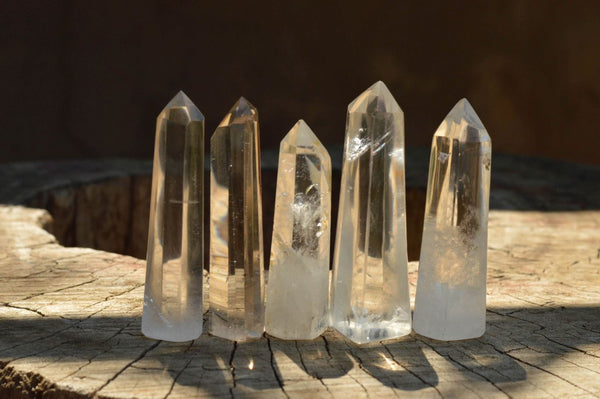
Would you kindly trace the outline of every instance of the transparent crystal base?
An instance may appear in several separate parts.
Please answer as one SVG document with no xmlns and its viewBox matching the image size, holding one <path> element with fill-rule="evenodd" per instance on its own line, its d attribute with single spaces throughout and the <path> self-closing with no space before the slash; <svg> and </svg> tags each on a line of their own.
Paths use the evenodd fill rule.
<svg viewBox="0 0 600 399">
<path fill-rule="evenodd" d="M 461 285 L 451 287 L 447 284 L 433 284 L 421 288 L 426 295 L 419 295 L 419 300 L 415 308 L 413 323 L 414 330 L 420 335 L 437 340 L 447 341 L 471 339 L 481 337 L 485 332 L 486 323 L 485 312 L 485 297 L 484 284 L 477 288 Z"/>
<path fill-rule="evenodd" d="M 442 331 L 438 328 L 433 328 L 423 325 L 415 324 L 414 328 L 415 332 L 422 336 L 433 339 L 443 341 L 451 341 L 464 340 L 478 338 L 484 335 L 485 331 L 485 321 L 482 325 L 475 328 L 471 325 L 469 329 L 464 329 L 460 332 L 450 331 Z"/>
<path fill-rule="evenodd" d="M 318 330 L 312 332 L 308 334 L 302 333 L 297 334 L 283 329 L 279 330 L 271 328 L 266 330 L 267 334 L 274 337 L 285 340 L 312 340 L 320 336 L 326 329 L 325 325 L 324 327 Z"/>
<path fill-rule="evenodd" d="M 176 342 L 180 342 L 193 340 L 199 337 L 202 333 L 202 317 L 181 317 L 180 320 L 175 321 L 171 318 L 167 319 L 154 307 L 147 304 L 144 305 L 144 316 L 142 319 L 142 332 L 146 337 L 154 339 Z M 202 313 L 202 309 L 198 309 L 198 313 Z"/>
<path fill-rule="evenodd" d="M 328 327 L 328 281 L 329 277 L 328 264 L 328 259 L 316 259 L 312 257 L 297 255 L 293 250 L 287 249 L 286 264 L 279 264 L 275 266 L 281 270 L 274 268 L 269 275 L 269 292 L 267 296 L 266 317 L 266 332 L 270 335 L 283 339 L 296 339 L 303 340 L 316 338 Z"/>
<path fill-rule="evenodd" d="M 332 326 L 343 335 L 354 342 L 359 344 L 363 344 L 397 338 L 410 334 L 412 328 L 410 315 L 405 312 L 400 311 L 398 315 L 389 320 L 381 320 L 381 315 L 374 315 L 371 317 L 368 315 L 353 319 L 349 318 L 339 321 L 332 320 Z"/>
<path fill-rule="evenodd" d="M 209 316 L 209 333 L 212 335 L 227 339 L 233 341 L 245 341 L 249 339 L 254 339 L 261 338 L 263 334 L 262 329 L 251 330 L 247 328 L 242 319 L 240 323 L 236 323 L 231 320 L 224 320 L 212 312 Z"/>
</svg>

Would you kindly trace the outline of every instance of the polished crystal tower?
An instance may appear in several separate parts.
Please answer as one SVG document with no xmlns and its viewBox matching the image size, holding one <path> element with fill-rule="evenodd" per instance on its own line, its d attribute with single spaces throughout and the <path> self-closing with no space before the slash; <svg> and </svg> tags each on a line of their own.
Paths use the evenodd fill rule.
<svg viewBox="0 0 600 399">
<path fill-rule="evenodd" d="M 407 270 L 405 201 L 404 136 L 404 114 L 382 81 L 374 84 L 351 103 L 348 108 L 342 177 L 334 260 L 331 321 L 333 327 L 357 344 L 394 338 L 408 334 L 411 330 L 411 322 Z"/>
<path fill-rule="evenodd" d="M 256 108 L 242 97 L 238 101 L 224 118 L 211 138 L 211 146 L 210 253 L 209 304 L 209 332 L 214 335 L 237 341 L 260 337 L 264 330 L 264 291 L 262 213 L 258 114 Z"/>
<path fill-rule="evenodd" d="M 491 140 L 481 121 L 467 100 L 462 98 L 445 118 L 433 137 L 431 153 L 423 233 L 414 316 L 414 329 L 419 334 L 439 340 L 458 340 L 480 337 L 485 331 L 486 295 L 487 230 L 490 182 L 491 150 Z"/>
<path fill-rule="evenodd" d="M 305 122 L 300 119 L 282 141 L 280 147 L 270 265 L 266 307 L 266 330 L 268 334 L 284 339 L 314 339 L 328 327 L 330 232 L 331 204 L 331 160 L 327 151 Z"/>
<path fill-rule="evenodd" d="M 186 95 L 180 91 L 167 105 L 157 118 L 148 239 L 146 280 L 142 324 L 142 333 L 151 338 L 170 341 L 185 341 L 197 338 L 202 332 L 203 210 L 204 136 L 204 116 Z"/>
</svg>

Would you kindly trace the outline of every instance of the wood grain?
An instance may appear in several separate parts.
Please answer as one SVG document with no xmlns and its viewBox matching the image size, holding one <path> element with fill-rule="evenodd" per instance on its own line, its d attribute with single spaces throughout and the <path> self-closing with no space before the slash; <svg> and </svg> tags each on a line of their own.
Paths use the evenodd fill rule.
<svg viewBox="0 0 600 399">
<path fill-rule="evenodd" d="M 490 216 L 487 333 L 480 339 L 448 343 L 430 340 L 414 334 L 399 340 L 362 347 L 354 345 L 332 330 L 313 341 L 284 341 L 268 337 L 243 344 L 205 335 L 194 341 L 178 344 L 145 339 L 140 331 L 145 264 L 143 260 L 91 249 L 62 247 L 44 228 L 52 219 L 46 211 L 16 206 L 1 206 L 0 213 L 0 397 L 124 397 L 163 398 L 264 396 L 269 397 L 395 397 L 600 397 L 600 211 L 565 212 L 493 211 Z M 410 264 L 410 278 L 413 295 L 417 275 L 415 262 Z"/>
</svg>

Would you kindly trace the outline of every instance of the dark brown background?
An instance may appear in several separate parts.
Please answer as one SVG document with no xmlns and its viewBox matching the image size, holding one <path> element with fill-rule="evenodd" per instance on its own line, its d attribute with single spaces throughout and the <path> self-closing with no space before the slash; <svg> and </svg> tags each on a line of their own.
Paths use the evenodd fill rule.
<svg viewBox="0 0 600 399">
<path fill-rule="evenodd" d="M 303 117 L 326 144 L 342 143 L 346 105 L 373 82 L 382 79 L 394 94 L 406 115 L 406 145 L 427 146 L 437 125 L 458 99 L 468 97 L 492 136 L 495 151 L 549 157 L 599 164 L 600 124 L 600 2 L 546 1 L 457 2 L 438 0 L 429 2 L 343 1 L 256 2 L 244 1 L 110 1 L 96 2 L 65 0 L 3 3 L 0 28 L 1 126 L 0 162 L 39 159 L 82 158 L 115 156 L 152 158 L 155 116 L 176 92 L 182 88 L 207 116 L 207 137 L 239 96 L 244 95 L 260 109 L 263 147 L 274 148 L 296 120 Z"/>
</svg>

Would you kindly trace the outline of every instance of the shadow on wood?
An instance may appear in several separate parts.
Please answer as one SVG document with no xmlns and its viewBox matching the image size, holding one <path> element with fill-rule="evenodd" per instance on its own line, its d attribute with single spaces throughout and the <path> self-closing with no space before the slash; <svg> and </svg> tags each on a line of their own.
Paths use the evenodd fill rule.
<svg viewBox="0 0 600 399">
<path fill-rule="evenodd" d="M 560 164 L 500 156 L 492 196 L 492 207 L 504 209 L 542 209 L 538 211 L 491 210 L 489 219 L 488 302 L 487 332 L 481 339 L 454 343 L 437 342 L 414 335 L 382 345 L 358 348 L 330 330 L 319 341 L 289 342 L 269 338 L 238 344 L 205 335 L 193 342 L 178 344 L 147 340 L 140 333 L 145 267 L 143 260 L 87 248 L 63 247 L 42 226 L 52 231 L 52 218 L 46 211 L 14 206 L 0 205 L 0 389 L 3 396 L 20 397 L 37 394 L 74 397 L 166 397 L 215 396 L 259 393 L 271 397 L 331 395 L 350 397 L 418 393 L 422 396 L 463 396 L 475 393 L 485 396 L 591 396 L 600 394 L 600 294 L 599 290 L 600 240 L 599 185 L 599 170 L 575 165 L 560 171 Z M 54 164 L 44 169 L 38 163 L 0 167 L 0 201 L 24 203 L 39 195 L 77 187 L 84 192 L 88 183 L 131 187 L 137 176 L 144 176 L 137 162 L 114 161 L 79 163 L 78 173 L 62 174 L 72 169 L 74 163 Z M 106 196 L 93 187 L 80 203 L 95 209 L 97 217 L 85 228 L 97 230 L 96 245 L 110 235 L 110 223 L 98 227 L 104 217 L 127 220 L 126 213 L 103 214 L 104 204 L 127 204 L 116 189 Z M 418 264 L 409 263 L 409 282 L 413 299 Z M 77 196 L 65 195 L 66 203 Z"/>
<path fill-rule="evenodd" d="M 384 344 L 376 344 L 365 347 L 356 346 L 332 331 L 313 341 L 286 341 L 270 338 L 241 343 L 236 343 L 204 335 L 194 342 L 171 343 L 146 339 L 140 334 L 140 317 L 97 317 L 70 319 L 38 316 L 35 312 L 24 318 L 3 317 L 0 321 L 2 362 L 0 393 L 11 392 L 19 380 L 24 393 L 35 387 L 26 384 L 43 384 L 44 378 L 25 377 L 15 370 L 30 366 L 42 372 L 51 366 L 52 381 L 69 382 L 91 378 L 98 380 L 96 391 L 125 393 L 125 383 L 143 382 L 162 374 L 171 389 L 192 388 L 207 395 L 221 395 L 230 391 L 249 392 L 277 390 L 289 393 L 302 389 L 311 389 L 311 383 L 318 387 L 365 389 L 372 394 L 369 384 L 377 379 L 382 385 L 405 391 L 411 391 L 431 388 L 448 393 L 446 385 L 464 381 L 486 382 L 501 390 L 503 384 L 525 381 L 528 373 L 552 370 L 554 362 L 563 363 L 567 353 L 587 354 L 581 348 L 600 344 L 600 307 L 547 308 L 494 308 L 489 310 L 487 332 L 481 339 L 449 343 L 430 340 L 414 335 Z M 536 366 L 526 360 L 534 356 Z M 570 344 L 562 343 L 566 333 Z M 48 389 L 60 389 L 51 383 Z"/>
</svg>

